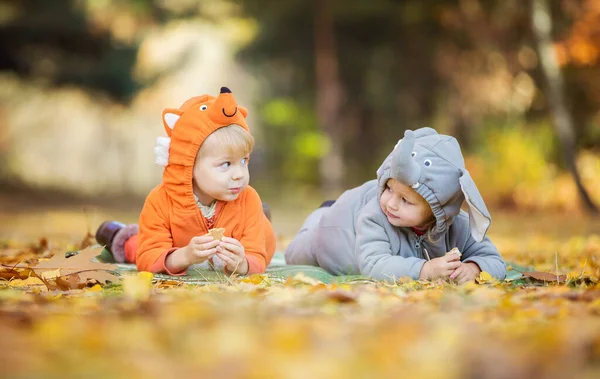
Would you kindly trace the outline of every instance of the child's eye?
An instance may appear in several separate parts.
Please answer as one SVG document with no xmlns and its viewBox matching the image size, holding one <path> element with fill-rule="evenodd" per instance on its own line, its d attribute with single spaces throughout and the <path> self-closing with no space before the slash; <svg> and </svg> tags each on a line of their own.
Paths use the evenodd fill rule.
<svg viewBox="0 0 600 379">
<path fill-rule="evenodd" d="M 224 162 L 218 167 L 224 168 L 228 168 L 231 164 L 230 162 Z"/>
<path fill-rule="evenodd" d="M 248 157 L 243 158 L 241 161 L 240 161 L 242 165 L 246 165 L 248 161 Z"/>
<path fill-rule="evenodd" d="M 408 204 L 409 204 L 409 201 L 405 198 L 403 196 L 402 201 L 403 203 Z"/>
<path fill-rule="evenodd" d="M 392 188 L 388 186 L 386 188 L 389 192 L 393 192 Z"/>
<path fill-rule="evenodd" d="M 203 111 L 207 110 L 208 106 L 206 105 L 201 105 L 199 109 L 202 111 Z"/>
</svg>

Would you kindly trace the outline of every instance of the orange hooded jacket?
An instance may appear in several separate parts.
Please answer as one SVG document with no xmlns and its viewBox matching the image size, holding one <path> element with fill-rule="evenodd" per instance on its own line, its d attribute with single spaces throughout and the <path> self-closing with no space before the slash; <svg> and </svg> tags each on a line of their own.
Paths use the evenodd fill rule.
<svg viewBox="0 0 600 379">
<path fill-rule="evenodd" d="M 170 139 L 159 137 L 158 145 L 163 145 L 165 153 L 168 146 L 168 155 L 161 157 L 157 151 L 157 163 L 165 165 L 162 183 L 153 189 L 147 197 L 139 221 L 139 244 L 137 250 L 136 263 L 139 270 L 175 274 L 184 273 L 171 273 L 166 269 L 165 260 L 168 254 L 187 245 L 194 236 L 200 236 L 208 233 L 208 224 L 197 205 L 194 196 L 192 183 L 194 163 L 200 147 L 206 138 L 217 129 L 233 124 L 239 125 L 249 132 L 246 122 L 247 110 L 237 104 L 230 90 L 223 87 L 218 97 L 206 95 L 190 98 L 178 109 L 164 109 L 163 114 L 163 121 L 165 129 Z M 225 228 L 224 235 L 238 240 L 242 243 L 249 266 L 248 274 L 264 272 L 273 257 L 276 241 L 272 226 L 264 214 L 260 197 L 252 187 L 247 186 L 234 201 L 223 203 L 215 217 L 213 228 Z"/>
</svg>

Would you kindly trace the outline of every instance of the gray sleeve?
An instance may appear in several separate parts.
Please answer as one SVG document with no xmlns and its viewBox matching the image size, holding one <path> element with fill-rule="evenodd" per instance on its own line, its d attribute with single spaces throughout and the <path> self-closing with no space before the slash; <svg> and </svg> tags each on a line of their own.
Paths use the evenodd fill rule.
<svg viewBox="0 0 600 379">
<path fill-rule="evenodd" d="M 480 267 L 482 271 L 486 271 L 492 276 L 500 280 L 504 280 L 506 273 L 506 265 L 504 260 L 488 237 L 485 237 L 481 242 L 477 242 L 470 236 L 462 252 L 463 262 L 474 262 Z"/>
<path fill-rule="evenodd" d="M 464 227 L 461 227 L 456 231 L 460 233 L 461 241 L 457 241 L 459 249 L 462 254 L 461 258 L 463 262 L 474 262 L 480 267 L 482 271 L 486 271 L 492 276 L 500 280 L 504 280 L 506 273 L 506 264 L 495 246 L 487 236 L 480 242 L 476 242 L 471 235 L 468 225 L 468 221 L 466 221 Z"/>
<path fill-rule="evenodd" d="M 390 239 L 385 229 L 382 225 L 381 220 L 377 220 L 377 215 L 362 215 L 357 219 L 356 231 L 357 235 L 356 240 L 355 255 L 357 256 L 358 264 L 361 274 L 366 275 L 379 280 L 390 280 L 394 281 L 403 277 L 409 277 L 414 279 L 418 279 L 422 267 L 426 260 L 415 257 L 404 257 L 393 254 L 391 246 Z"/>
</svg>

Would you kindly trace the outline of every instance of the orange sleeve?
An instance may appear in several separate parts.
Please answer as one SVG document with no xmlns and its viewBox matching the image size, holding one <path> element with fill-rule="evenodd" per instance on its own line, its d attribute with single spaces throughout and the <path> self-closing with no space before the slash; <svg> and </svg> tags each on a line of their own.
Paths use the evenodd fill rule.
<svg viewBox="0 0 600 379">
<path fill-rule="evenodd" d="M 187 274 L 187 268 L 179 272 L 172 272 L 167 268 L 166 264 L 166 260 L 169 254 L 170 254 L 178 248 L 172 248 L 161 255 L 156 261 L 151 268 L 151 272 L 156 273 L 164 273 L 175 276 L 181 276 Z"/>
<path fill-rule="evenodd" d="M 267 250 L 267 226 L 262 208 L 262 203 L 258 194 L 253 188 L 247 187 L 248 194 L 246 196 L 245 201 L 244 222 L 245 226 L 240 241 L 244 248 L 249 267 L 248 275 L 264 272 L 274 253 Z"/>
<path fill-rule="evenodd" d="M 168 209 L 169 203 L 164 188 L 160 185 L 150 192 L 146 200 L 140 216 L 139 225 L 139 244 L 136 259 L 137 266 L 139 271 L 164 272 L 164 264 L 156 265 L 157 261 L 164 261 L 168 253 L 174 250 L 173 242 L 168 215 Z"/>
</svg>

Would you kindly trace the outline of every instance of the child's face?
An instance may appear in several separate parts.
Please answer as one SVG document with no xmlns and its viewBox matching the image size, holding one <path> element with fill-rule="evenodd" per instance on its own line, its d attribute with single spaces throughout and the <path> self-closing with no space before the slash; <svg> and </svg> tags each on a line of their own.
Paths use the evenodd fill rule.
<svg viewBox="0 0 600 379">
<path fill-rule="evenodd" d="M 196 159 L 193 171 L 193 176 L 194 192 L 202 204 L 208 205 L 215 200 L 232 201 L 236 199 L 244 188 L 248 185 L 249 179 L 248 163 L 249 155 L 238 151 L 232 151 L 217 144 L 209 136 L 201 146 L 202 152 Z"/>
<path fill-rule="evenodd" d="M 411 188 L 393 179 L 389 179 L 383 192 L 380 199 L 380 205 L 388 220 L 393 225 L 399 227 L 422 227 L 429 223 L 433 217 L 429 204 L 418 194 Z"/>
</svg>

